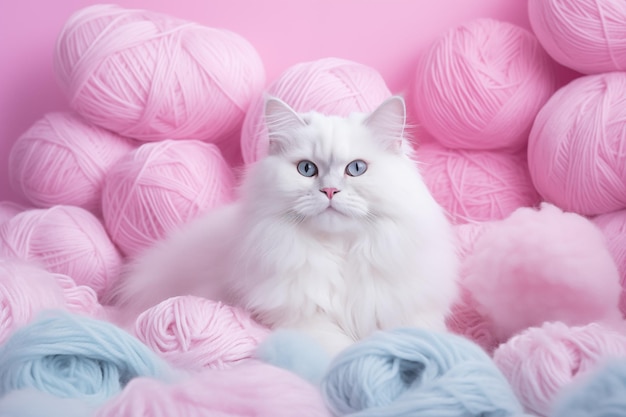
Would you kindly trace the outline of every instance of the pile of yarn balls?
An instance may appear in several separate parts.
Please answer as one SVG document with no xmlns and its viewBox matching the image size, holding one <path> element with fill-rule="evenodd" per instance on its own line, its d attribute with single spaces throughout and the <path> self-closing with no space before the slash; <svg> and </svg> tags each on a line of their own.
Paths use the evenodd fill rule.
<svg viewBox="0 0 626 417">
<path fill-rule="evenodd" d="M 340 115 L 370 111 L 392 94 L 379 72 L 363 64 L 334 57 L 298 63 L 267 83 L 262 58 L 247 40 L 235 33 L 148 11 L 98 4 L 74 12 L 60 32 L 54 53 L 54 69 L 71 110 L 45 114 L 14 142 L 7 169 L 11 181 L 29 206 L 0 201 L 0 414 L 15 417 L 32 415 L 95 416 L 173 415 L 276 416 L 367 416 L 431 415 L 577 417 L 626 416 L 626 103 L 626 3 L 615 0 L 527 0 L 531 29 L 484 17 L 447 30 L 421 56 L 406 102 L 419 127 L 411 138 L 425 182 L 456 228 L 461 261 L 460 294 L 447 320 L 449 332 L 440 334 L 409 328 L 377 333 L 351 347 L 328 364 L 320 380 L 312 381 L 259 358 L 257 351 L 273 333 L 255 322 L 244 310 L 194 296 L 174 297 L 142 313 L 131 330 L 115 326 L 115 310 L 105 302 L 125 263 L 186 222 L 236 198 L 236 171 L 264 156 L 268 145 L 262 114 L 264 94 L 276 95 L 297 110 Z M 287 353 L 305 361 L 304 342 Z"/>
</svg>

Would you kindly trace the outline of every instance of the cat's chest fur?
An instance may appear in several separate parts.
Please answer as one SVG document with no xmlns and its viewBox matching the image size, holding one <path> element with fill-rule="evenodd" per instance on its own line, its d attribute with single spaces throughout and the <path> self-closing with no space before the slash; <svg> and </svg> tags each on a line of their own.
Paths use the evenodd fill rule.
<svg viewBox="0 0 626 417">
<path fill-rule="evenodd" d="M 269 230 L 252 232 L 251 237 L 259 246 L 258 236 L 263 235 L 264 250 L 254 252 L 253 256 L 237 263 L 245 269 L 235 272 L 239 276 L 245 276 L 246 288 L 241 294 L 240 301 L 262 321 L 274 327 L 283 326 L 289 327 L 322 316 L 334 323 L 354 340 L 361 339 L 377 329 L 414 324 L 413 319 L 418 316 L 420 311 L 430 308 L 429 289 L 425 287 L 430 277 L 425 276 L 428 263 L 420 264 L 420 253 L 428 252 L 419 241 L 417 230 L 400 230 L 397 225 L 381 224 L 379 228 L 366 232 L 332 236 L 313 234 L 287 227 L 277 231 L 275 225 Z"/>
</svg>

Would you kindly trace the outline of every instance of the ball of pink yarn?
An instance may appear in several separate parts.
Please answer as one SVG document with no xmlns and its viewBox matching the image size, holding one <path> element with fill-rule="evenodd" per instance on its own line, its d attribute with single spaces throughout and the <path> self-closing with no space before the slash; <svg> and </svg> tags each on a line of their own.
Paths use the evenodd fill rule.
<svg viewBox="0 0 626 417">
<path fill-rule="evenodd" d="M 446 327 L 451 332 L 464 336 L 478 345 L 483 348 L 486 352 L 491 353 L 500 344 L 495 335 L 492 321 L 479 311 L 479 307 L 469 291 L 461 286 L 456 300 L 452 305 L 449 313 L 446 317 Z"/>
<path fill-rule="evenodd" d="M 98 296 L 93 288 L 85 285 L 77 285 L 73 279 L 66 275 L 55 273 L 53 275 L 57 284 L 62 290 L 65 300 L 65 307 L 69 312 L 87 316 L 99 319 L 107 319 L 107 313 L 98 300 Z"/>
<path fill-rule="evenodd" d="M 528 327 L 541 325 L 544 321 L 561 321 L 569 325 L 580 325 L 595 321 L 616 322 L 622 320 L 617 303 L 620 291 L 619 274 L 600 230 L 589 220 L 577 214 L 563 212 L 557 207 L 544 203 L 539 210 L 528 208 L 520 208 L 507 218 L 485 231 L 475 244 L 473 252 L 466 258 L 463 268 L 465 275 L 459 284 L 470 292 L 477 305 L 477 311 L 486 316 L 493 324 L 494 337 L 500 342 L 504 342 L 518 332 Z"/>
<path fill-rule="evenodd" d="M 459 260 L 463 261 L 473 250 L 475 243 L 492 224 L 492 222 L 475 222 L 473 223 L 466 223 L 453 225 L 453 229 L 456 239 L 457 252 L 459 256 Z"/>
<path fill-rule="evenodd" d="M 104 222 L 112 239 L 126 255 L 134 256 L 178 227 L 210 209 L 231 201 L 234 196 L 234 174 L 215 145 L 193 140 L 168 140 L 158 142 L 146 143 L 125 156 L 112 167 L 105 179 L 102 198 Z"/>
<path fill-rule="evenodd" d="M 554 65 L 532 33 L 516 25 L 491 19 L 478 19 L 452 29 L 431 46 L 421 61 L 416 75 L 415 92 L 416 111 L 421 124 L 444 146 L 461 149 L 521 149 L 526 145 L 529 131 L 536 114 L 557 88 Z"/>
<path fill-rule="evenodd" d="M 9 161 L 9 171 L 13 187 L 18 190 L 33 204 L 38 207 L 50 207 L 56 205 L 72 205 L 82 207 L 96 214 L 100 214 L 102 184 L 105 173 L 114 163 L 134 147 L 131 141 L 109 131 L 88 123 L 75 114 L 64 112 L 48 113 L 17 139 L 11 150 Z"/>
<path fill-rule="evenodd" d="M 13 217 L 20 212 L 24 210 L 24 207 L 16 203 L 9 201 L 0 201 L 0 225 L 9 220 Z"/>
<path fill-rule="evenodd" d="M 235 33 L 173 18 L 169 16 L 144 10 L 125 9 L 112 5 L 93 5 L 80 10 L 69 18 L 58 37 L 55 54 L 55 70 L 61 85 L 69 99 L 71 107 L 91 122 L 126 136 L 147 141 L 167 139 L 192 139 L 217 140 L 240 127 L 251 99 L 261 92 L 265 79 L 263 64 L 257 52 L 247 40 Z"/>
<path fill-rule="evenodd" d="M 167 417 L 171 416 L 200 417 L 213 416 L 218 417 L 291 417 L 295 416 L 318 417 L 330 417 L 330 413 L 327 409 L 318 389 L 291 372 L 258 362 L 250 362 L 233 368 L 218 370 L 209 370 L 192 376 L 186 380 L 171 384 L 147 378 L 136 378 L 130 381 L 121 394 L 114 398 L 95 413 L 95 417 L 134 417 L 138 416 Z"/>
<path fill-rule="evenodd" d="M 200 370 L 204 368 L 224 368 L 233 366 L 246 359 L 252 357 L 257 345 L 268 335 L 269 330 L 256 323 L 247 312 L 238 308 L 229 306 L 219 302 L 192 296 L 181 296 L 168 299 L 142 313 L 135 322 L 134 333 L 141 341 L 173 365 L 192 370 Z"/>
<path fill-rule="evenodd" d="M 608 328 L 597 323 L 593 323 L 578 327 L 569 327 L 560 322 L 544 323 L 541 327 L 530 328 L 500 346 L 494 353 L 493 358 L 499 368 L 507 378 L 522 404 L 527 410 L 543 417 L 549 415 L 556 397 L 563 388 L 574 380 L 594 369 L 605 360 L 615 357 L 622 357 L 626 355 L 626 336 L 622 333 Z"/>
<path fill-rule="evenodd" d="M 38 312 L 47 309 L 65 309 L 66 301 L 63 291 L 51 273 L 30 263 L 0 258 L 0 344 L 6 340 L 12 331 L 30 322 Z"/>
<path fill-rule="evenodd" d="M 626 73 L 615 72 L 578 78 L 558 91 L 538 114 L 529 138 L 528 161 L 532 179 L 539 193 L 547 200 L 566 210 L 573 211 L 586 215 L 602 214 L 626 208 L 626 153 L 624 149 L 626 142 Z"/>
<path fill-rule="evenodd" d="M 0 226 L 0 256 L 36 262 L 50 271 L 67 275 L 80 285 L 86 285 L 93 288 L 100 297 L 114 284 L 118 276 L 122 262 L 120 254 L 109 238 L 101 222 L 91 213 L 81 208 L 73 206 L 55 206 L 47 209 L 32 209 L 21 212 Z"/>
<path fill-rule="evenodd" d="M 425 143 L 419 147 L 417 153 L 422 175 L 433 196 L 448 213 L 453 223 L 457 224 L 461 223 L 497 220 L 504 218 L 520 207 L 533 206 L 539 203 L 540 199 L 531 181 L 526 162 L 525 155 L 491 151 L 471 151 L 448 149 L 436 143 Z"/>
<path fill-rule="evenodd" d="M 626 316 L 626 210 L 609 213 L 595 217 L 593 221 L 602 231 L 606 239 L 608 247 L 618 267 L 622 289 L 620 300 L 620 308 L 624 316 Z"/>
<path fill-rule="evenodd" d="M 381 75 L 374 68 L 352 61 L 335 58 L 324 58 L 314 61 L 299 63 L 289 68 L 267 88 L 267 94 L 279 98 L 291 106 L 295 111 L 302 112 L 316 111 L 324 114 L 346 116 L 353 112 L 371 112 L 383 101 L 392 95 Z M 260 95 L 250 107 L 243 124 L 241 139 L 241 146 L 244 162 L 251 163 L 267 155 L 268 141 L 263 112 L 265 98 Z"/>
<path fill-rule="evenodd" d="M 547 52 L 558 62 L 577 71 L 587 74 L 626 70 L 626 5 L 623 1 L 605 0 L 577 0 L 573 2 L 569 0 L 529 0 L 528 9 L 530 24 L 538 39 Z"/>
</svg>

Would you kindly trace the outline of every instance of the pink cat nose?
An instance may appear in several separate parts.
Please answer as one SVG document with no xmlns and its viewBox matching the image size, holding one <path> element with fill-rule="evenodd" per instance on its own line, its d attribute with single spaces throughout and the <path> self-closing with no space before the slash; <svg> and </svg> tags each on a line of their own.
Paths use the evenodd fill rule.
<svg viewBox="0 0 626 417">
<path fill-rule="evenodd" d="M 332 199 L 334 195 L 340 191 L 337 188 L 328 187 L 320 189 L 320 192 L 324 193 L 327 195 L 328 199 Z"/>
</svg>

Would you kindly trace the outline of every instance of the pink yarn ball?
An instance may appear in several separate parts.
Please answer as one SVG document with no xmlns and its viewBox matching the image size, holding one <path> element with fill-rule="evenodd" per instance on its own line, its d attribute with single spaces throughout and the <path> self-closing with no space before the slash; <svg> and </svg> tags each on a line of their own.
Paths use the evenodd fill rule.
<svg viewBox="0 0 626 417">
<path fill-rule="evenodd" d="M 506 217 L 519 207 L 534 206 L 539 203 L 540 199 L 532 184 L 528 171 L 525 155 L 491 151 L 471 151 L 448 149 L 436 143 L 425 143 L 420 146 L 417 152 L 423 178 L 437 202 L 447 211 L 454 224 L 498 220 Z"/>
<path fill-rule="evenodd" d="M 67 275 L 80 285 L 86 285 L 94 289 L 100 297 L 116 282 L 122 263 L 122 258 L 108 236 L 102 224 L 93 214 L 81 208 L 72 206 L 55 206 L 48 209 L 32 209 L 19 213 L 0 227 L 0 256 L 37 262 L 50 271 Z"/>
<path fill-rule="evenodd" d="M 14 330 L 29 323 L 40 310 L 64 308 L 66 304 L 64 293 L 52 274 L 38 267 L 28 263 L 0 258 L 0 344 L 2 344 Z"/>
<path fill-rule="evenodd" d="M 214 301 L 194 296 L 181 296 L 168 299 L 142 313 L 135 322 L 134 332 L 137 338 L 173 365 L 191 370 L 200 370 L 204 368 L 218 369 L 230 367 L 252 357 L 257 345 L 269 334 L 269 330 L 256 323 L 246 311 Z"/>
<path fill-rule="evenodd" d="M 543 417 L 550 415 L 555 399 L 562 389 L 573 381 L 593 370 L 602 362 L 612 357 L 622 357 L 626 355 L 626 335 L 595 323 L 579 327 L 569 327 L 562 323 L 546 323 L 540 327 L 528 329 L 502 345 L 494 352 L 493 359 L 499 368 L 507 378 L 522 404 L 527 410 Z"/>
<path fill-rule="evenodd" d="M 526 145 L 529 131 L 536 114 L 557 88 L 554 65 L 532 33 L 516 25 L 491 19 L 478 19 L 452 29 L 430 47 L 419 65 L 416 77 L 415 92 L 416 111 L 421 124 L 443 145 L 451 148 L 480 150 L 501 149 L 521 149 Z"/>
<path fill-rule="evenodd" d="M 624 316 L 626 316 L 626 210 L 609 213 L 595 217 L 593 221 L 602 231 L 606 239 L 609 250 L 618 267 L 622 289 L 620 300 L 620 308 Z"/>
<path fill-rule="evenodd" d="M 233 368 L 206 371 L 174 384 L 169 384 L 149 378 L 136 378 L 130 381 L 123 391 L 95 413 L 95 417 L 134 417 L 139 416 L 162 417 L 180 416 L 189 417 L 251 417 L 291 417 L 295 415 L 310 417 L 330 417 L 318 389 L 312 385 L 288 371 L 257 362 L 250 362 Z"/>
<path fill-rule="evenodd" d="M 20 212 L 24 210 L 22 206 L 16 203 L 9 201 L 0 201 L 0 225 L 11 219 L 13 217 Z"/>
<path fill-rule="evenodd" d="M 467 223 L 454 225 L 453 229 L 456 239 L 457 252 L 461 261 L 463 261 L 473 250 L 475 243 L 485 231 L 489 227 L 494 223 L 491 222 L 479 222 L 475 223 Z"/>
<path fill-rule="evenodd" d="M 566 210 L 586 215 L 602 214 L 626 208 L 626 77 L 626 73 L 615 72 L 578 78 L 559 90 L 546 104 L 538 114 L 529 138 L 528 161 L 532 179 L 539 193 L 547 200 Z"/>
<path fill-rule="evenodd" d="M 211 209 L 231 201 L 234 196 L 235 179 L 232 171 L 215 145 L 193 140 L 168 140 L 158 142 L 146 143 L 125 156 L 114 165 L 106 176 L 103 191 L 103 215 L 106 227 L 112 239 L 127 256 L 135 256 L 148 247 L 185 223 Z"/>
<path fill-rule="evenodd" d="M 335 58 L 325 58 L 314 61 L 299 63 L 289 68 L 267 88 L 267 95 L 279 98 L 291 106 L 295 111 L 302 112 L 316 111 L 324 114 L 346 116 L 353 112 L 371 112 L 387 98 L 392 95 L 381 75 L 374 69 L 365 65 L 347 60 Z M 266 155 L 269 142 L 263 114 L 265 98 L 260 95 L 250 107 L 243 124 L 241 139 L 241 146 L 244 163 L 252 163 Z"/>
<path fill-rule="evenodd" d="M 529 18 L 532 28 L 543 47 L 554 59 L 565 66 L 586 74 L 626 70 L 626 5 L 623 1 L 607 0 L 577 0 L 573 2 L 569 0 L 529 0 L 528 5 Z"/>
<path fill-rule="evenodd" d="M 523 207 L 482 234 L 462 267 L 465 276 L 461 278 L 460 285 L 468 291 L 476 302 L 476 310 L 492 322 L 494 335 L 497 341 L 504 342 L 518 332 L 532 326 L 538 326 L 547 321 L 561 321 L 569 325 L 580 325 L 595 321 L 617 322 L 621 320 L 618 304 L 620 286 L 617 268 L 607 248 L 601 231 L 589 220 L 574 213 L 566 213 L 549 204 L 543 204 L 540 210 Z"/>
<path fill-rule="evenodd" d="M 466 337 L 484 349 L 486 352 L 490 353 L 501 343 L 497 339 L 494 333 L 493 323 L 483 314 L 479 311 L 479 307 L 469 291 L 465 288 L 461 287 L 457 299 L 453 304 L 449 313 L 446 318 L 446 326 L 449 331 Z"/>
<path fill-rule="evenodd" d="M 46 115 L 38 121 L 16 141 L 11 150 L 9 158 L 9 174 L 14 188 L 18 190 L 33 204 L 38 207 L 50 207 L 56 205 L 72 205 L 82 207 L 96 214 L 100 213 L 102 183 L 105 173 L 120 158 L 134 147 L 131 141 L 99 127 L 89 124 L 75 114 L 64 112 L 55 112 Z"/>
<path fill-rule="evenodd" d="M 259 55 L 250 43 L 239 35 L 226 30 L 207 27 L 150 11 L 126 9 L 111 5 L 95 5 L 81 9 L 69 18 L 58 37 L 54 60 L 56 73 L 73 109 L 93 123 L 126 136 L 146 141 L 169 139 L 190 139 L 217 140 L 240 127 L 251 99 L 261 93 L 265 80 L 264 67 Z"/>
<path fill-rule="evenodd" d="M 65 298 L 65 306 L 68 311 L 74 313 L 88 316 L 93 318 L 102 319 L 106 319 L 107 315 L 103 306 L 99 303 L 97 294 L 93 288 L 85 285 L 77 285 L 73 279 L 68 276 L 61 274 L 53 274 L 56 281 L 62 290 Z"/>
</svg>

